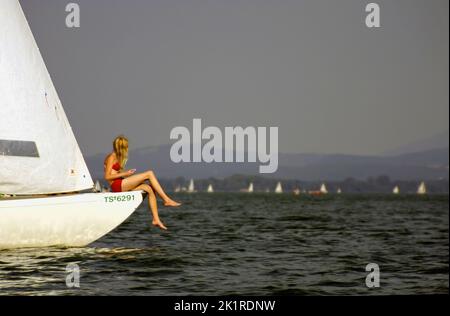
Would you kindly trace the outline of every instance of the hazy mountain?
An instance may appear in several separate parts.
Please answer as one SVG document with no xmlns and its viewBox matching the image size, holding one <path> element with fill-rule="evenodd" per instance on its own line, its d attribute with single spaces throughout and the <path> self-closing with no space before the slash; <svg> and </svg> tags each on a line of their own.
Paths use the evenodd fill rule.
<svg viewBox="0 0 450 316">
<path fill-rule="evenodd" d="M 445 132 L 437 134 L 425 139 L 411 143 L 405 145 L 388 151 L 383 154 L 387 155 L 391 155 L 391 156 L 417 152 L 426 151 L 438 148 L 449 148 L 449 130 L 445 131 Z"/>
<path fill-rule="evenodd" d="M 422 179 L 427 180 L 444 179 L 448 179 L 448 159 L 449 153 L 448 149 L 438 149 L 430 151 L 389 157 L 368 157 L 337 155 L 322 156 L 315 162 L 300 167 L 281 165 L 277 173 L 279 177 L 287 177 L 291 176 L 309 181 L 320 180 L 329 180 L 338 181 L 346 178 L 365 179 L 382 175 L 388 175 L 391 179 L 402 180 L 411 180 Z"/>
<path fill-rule="evenodd" d="M 279 154 L 279 170 L 274 174 L 264 176 L 271 177 L 297 179 L 305 181 L 327 180 L 334 181 L 340 181 L 348 178 L 365 179 L 382 175 L 386 175 L 395 180 L 425 180 L 448 179 L 449 175 L 449 148 L 441 148 L 394 156 L 366 156 L 344 155 L 296 154 Z M 222 178 L 235 174 L 249 174 L 254 175 L 258 174 L 259 163 L 188 163 L 176 164 L 171 162 L 169 157 L 170 145 L 136 149 L 130 152 L 129 168 L 136 168 L 140 171 L 152 169 L 162 178 L 174 178 L 178 177 L 193 178 L 207 178 L 211 177 Z M 103 166 L 104 154 L 87 158 L 87 163 L 94 178 L 101 178 L 103 174 Z"/>
</svg>

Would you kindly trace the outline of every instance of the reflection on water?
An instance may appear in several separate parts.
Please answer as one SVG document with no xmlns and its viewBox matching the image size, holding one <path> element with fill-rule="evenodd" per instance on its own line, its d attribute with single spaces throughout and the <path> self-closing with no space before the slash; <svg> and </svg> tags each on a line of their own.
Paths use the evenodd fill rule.
<svg viewBox="0 0 450 316">
<path fill-rule="evenodd" d="M 356 196 L 296 197 L 290 195 L 250 194 L 193 194 L 177 196 L 185 204 L 179 209 L 161 209 L 161 216 L 169 228 L 167 233 L 151 227 L 148 211 L 143 207 L 121 227 L 89 247 L 77 249 L 58 248 L 11 250 L 0 251 L 0 294 L 43 295 L 223 295 L 232 294 L 255 295 L 312 295 L 401 294 L 448 293 L 448 214 L 448 196 L 428 197 Z M 365 266 L 371 262 L 379 264 L 381 271 L 381 288 L 369 290 L 365 285 Z M 66 265 L 76 263 L 80 268 L 80 289 L 71 289 L 66 286 Z"/>
</svg>

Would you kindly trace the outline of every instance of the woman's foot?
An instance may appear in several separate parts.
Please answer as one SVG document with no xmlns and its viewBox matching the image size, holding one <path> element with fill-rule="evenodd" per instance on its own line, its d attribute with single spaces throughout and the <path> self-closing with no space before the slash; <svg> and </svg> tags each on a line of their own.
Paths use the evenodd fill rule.
<svg viewBox="0 0 450 316">
<path fill-rule="evenodd" d="M 164 202 L 164 206 L 169 207 L 177 207 L 181 205 L 182 204 L 175 201 L 171 200 L 168 200 Z"/>
<path fill-rule="evenodd" d="M 153 220 L 152 224 L 156 227 L 158 227 L 163 230 L 167 230 L 167 227 L 159 220 Z"/>
</svg>

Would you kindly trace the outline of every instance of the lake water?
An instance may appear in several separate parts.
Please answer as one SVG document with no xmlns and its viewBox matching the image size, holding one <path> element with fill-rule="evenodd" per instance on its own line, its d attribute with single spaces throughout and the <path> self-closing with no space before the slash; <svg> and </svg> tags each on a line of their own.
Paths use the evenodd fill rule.
<svg viewBox="0 0 450 316">
<path fill-rule="evenodd" d="M 170 231 L 164 232 L 150 226 L 151 219 L 144 205 L 122 226 L 89 247 L 81 249 L 37 249 L 0 251 L 0 295 L 262 295 L 368 295 L 449 293 L 449 196 L 418 197 L 414 196 L 351 195 L 317 197 L 267 194 L 238 194 L 216 193 L 212 194 L 179 194 L 174 197 L 185 204 L 179 208 L 160 208 L 160 215 Z M 364 270 L 368 263 L 377 263 L 380 269 L 380 288 L 367 288 L 365 279 L 368 273 Z M 76 263 L 80 268 L 80 288 L 71 289 L 66 286 L 66 265 Z"/>
</svg>

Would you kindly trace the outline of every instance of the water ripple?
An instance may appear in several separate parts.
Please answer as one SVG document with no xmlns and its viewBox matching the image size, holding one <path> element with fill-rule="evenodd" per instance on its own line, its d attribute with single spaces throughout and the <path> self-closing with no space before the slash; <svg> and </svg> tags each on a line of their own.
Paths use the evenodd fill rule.
<svg viewBox="0 0 450 316">
<path fill-rule="evenodd" d="M 0 251 L 0 294 L 5 295 L 269 295 L 347 295 L 422 294 L 448 293 L 449 271 L 448 265 L 449 211 L 448 196 L 416 197 L 397 197 L 377 195 L 364 196 L 360 195 L 316 197 L 277 196 L 265 194 L 204 194 L 182 195 L 176 197 L 185 204 L 177 209 L 161 209 L 161 217 L 170 229 L 166 233 L 151 227 L 148 211 L 143 207 L 118 229 L 89 247 L 80 249 L 53 248 Z M 381 287 L 375 291 L 365 286 L 366 265 L 371 262 L 379 264 L 381 272 Z M 66 265 L 74 262 L 80 266 L 81 282 L 79 290 L 66 287 Z"/>
</svg>

